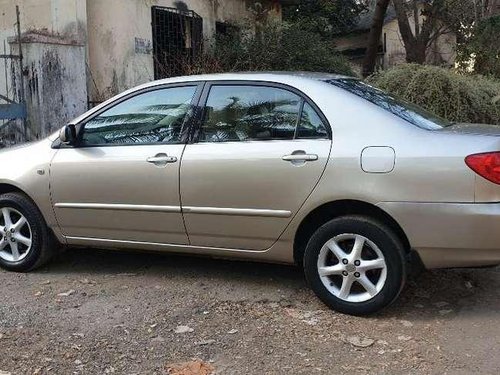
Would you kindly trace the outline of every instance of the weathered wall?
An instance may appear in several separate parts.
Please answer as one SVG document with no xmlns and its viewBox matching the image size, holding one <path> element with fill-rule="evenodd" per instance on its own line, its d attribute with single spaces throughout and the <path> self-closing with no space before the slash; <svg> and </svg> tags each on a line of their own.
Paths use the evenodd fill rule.
<svg viewBox="0 0 500 375">
<path fill-rule="evenodd" d="M 154 79 L 153 53 L 135 52 L 135 38 L 140 38 L 152 44 L 151 7 L 156 6 L 176 7 L 179 1 L 171 0 L 87 0 L 89 71 L 90 75 L 89 90 L 92 99 L 97 101 L 105 99 L 126 89 Z M 247 15 L 247 0 L 185 0 L 183 4 L 203 18 L 203 32 L 205 38 L 210 39 L 215 34 L 215 21 L 235 22 L 242 21 Z"/>
<path fill-rule="evenodd" d="M 3 53 L 4 40 L 8 53 L 18 54 L 15 26 L 15 5 L 19 4 L 24 61 L 23 77 L 27 107 L 29 131 L 28 135 L 32 139 L 45 136 L 62 125 L 67 121 L 85 111 L 87 98 L 85 60 L 86 62 L 86 2 L 82 0 L 0 0 L 0 53 Z M 0 63 L 0 93 L 12 99 L 19 100 L 19 70 L 16 63 L 13 75 L 9 66 L 6 80 L 4 65 Z"/>
<path fill-rule="evenodd" d="M 0 0 L 0 54 L 4 51 L 4 41 L 6 42 L 7 52 L 9 52 L 9 47 L 7 39 L 16 35 L 15 25 L 16 17 L 15 6 L 19 4 L 20 10 L 21 33 L 32 32 L 48 35 L 56 35 L 61 36 L 70 41 L 76 41 L 80 43 L 85 43 L 86 37 L 86 4 L 85 0 Z M 4 74 L 0 74 L 0 93 L 5 87 L 5 78 Z"/>
<path fill-rule="evenodd" d="M 8 30 L 10 35 L 14 35 L 15 11 L 15 6 L 19 4 L 20 10 L 22 31 L 35 30 L 45 30 L 51 33 L 69 36 L 80 35 L 84 35 L 85 31 L 86 15 L 86 7 L 85 0 L 0 0 L 0 31 Z"/>
<path fill-rule="evenodd" d="M 26 35 L 23 42 L 25 95 L 27 107 L 29 132 L 30 139 L 36 139 L 44 137 L 55 131 L 87 110 L 87 94 L 85 68 L 85 45 L 65 42 L 64 40 L 55 40 L 42 43 L 36 42 L 39 36 L 30 36 L 31 42 Z"/>
</svg>

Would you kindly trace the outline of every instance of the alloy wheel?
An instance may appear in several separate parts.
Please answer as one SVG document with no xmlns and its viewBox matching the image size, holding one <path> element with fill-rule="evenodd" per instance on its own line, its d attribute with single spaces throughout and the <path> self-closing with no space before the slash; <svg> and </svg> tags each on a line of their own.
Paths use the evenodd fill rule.
<svg viewBox="0 0 500 375">
<path fill-rule="evenodd" d="M 10 262 L 18 262 L 24 259 L 28 255 L 32 248 L 32 232 L 30 224 L 24 215 L 17 210 L 9 207 L 1 207 L 0 222 L 0 258 L 5 261 Z"/>
<path fill-rule="evenodd" d="M 344 301 L 356 303 L 368 301 L 374 297 L 381 291 L 385 284 L 387 277 L 387 265 L 383 254 L 377 245 L 362 235 L 349 233 L 345 233 L 336 236 L 325 243 L 320 251 L 317 263 L 318 273 L 323 284 L 331 294 Z"/>
</svg>

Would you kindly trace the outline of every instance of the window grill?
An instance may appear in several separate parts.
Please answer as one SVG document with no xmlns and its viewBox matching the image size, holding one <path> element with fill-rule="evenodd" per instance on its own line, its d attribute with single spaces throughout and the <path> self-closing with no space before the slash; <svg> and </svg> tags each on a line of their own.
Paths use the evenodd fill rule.
<svg viewBox="0 0 500 375">
<path fill-rule="evenodd" d="M 193 11 L 188 11 L 175 8 L 153 6 L 152 11 L 153 45 L 154 71 L 155 79 L 165 78 L 185 74 L 187 66 L 191 64 L 202 53 L 203 29 L 203 19 Z"/>
</svg>

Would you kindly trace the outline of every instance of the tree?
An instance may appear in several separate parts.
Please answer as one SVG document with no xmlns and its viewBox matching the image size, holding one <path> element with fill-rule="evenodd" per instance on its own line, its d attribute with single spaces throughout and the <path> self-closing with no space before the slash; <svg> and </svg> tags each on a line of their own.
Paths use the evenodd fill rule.
<svg viewBox="0 0 500 375">
<path fill-rule="evenodd" d="M 283 11 L 283 17 L 285 21 L 295 24 L 305 30 L 312 32 L 317 33 L 326 38 L 330 38 L 334 35 L 351 30 L 356 23 L 359 15 L 366 7 L 366 0 L 303 0 L 297 5 L 284 6 Z"/>
<path fill-rule="evenodd" d="M 500 34 L 500 0 L 468 0 L 472 3 L 469 8 L 474 10 L 472 13 L 473 17 L 468 23 L 464 22 L 462 32 L 458 35 L 460 36 L 457 49 L 458 55 L 457 59 L 459 67 L 466 71 L 472 68 L 474 72 L 486 75 L 492 75 L 500 78 L 500 42 L 498 38 Z"/>
<path fill-rule="evenodd" d="M 393 0 L 398 22 L 400 32 L 404 45 L 406 53 L 406 61 L 421 64 L 425 63 L 427 51 L 440 36 L 449 33 L 455 33 L 459 39 L 460 33 L 464 33 L 466 26 L 471 24 L 474 21 L 473 14 L 470 10 L 475 0 L 433 0 L 429 1 L 413 0 Z M 410 24 L 410 17 L 413 17 L 413 30 Z"/>
<path fill-rule="evenodd" d="M 410 63 L 415 63 L 424 64 L 426 57 L 426 50 L 430 43 L 431 35 L 436 28 L 436 22 L 435 18 L 431 16 L 427 16 L 421 25 L 420 15 L 418 9 L 418 4 L 416 0 L 412 0 L 408 3 L 406 3 L 402 0 L 393 0 L 398 22 L 400 32 L 404 45 L 406 53 L 406 61 Z M 411 28 L 408 16 L 410 5 L 413 13 L 415 27 L 414 28 L 414 33 Z"/>
<path fill-rule="evenodd" d="M 457 61 L 464 70 L 474 69 L 477 73 L 494 75 L 500 78 L 500 43 L 497 35 L 500 35 L 500 0 L 392 0 L 397 17 L 400 34 L 405 48 L 407 61 L 421 64 L 425 63 L 429 51 L 440 36 L 451 32 L 456 36 L 457 44 Z M 390 0 L 377 0 L 376 7 L 370 31 L 366 54 L 363 64 L 363 76 L 371 75 L 374 70 L 383 22 Z"/>
<path fill-rule="evenodd" d="M 421 64 L 425 62 L 425 53 L 427 46 L 426 39 L 428 39 L 427 33 L 431 30 L 431 27 L 426 27 L 426 34 L 420 34 L 420 21 L 417 10 L 415 18 L 415 13 L 414 11 L 415 23 L 415 33 L 412 32 L 409 22 L 407 10 L 407 5 L 401 0 L 393 0 L 394 6 L 396 11 L 400 33 L 403 40 L 406 53 L 406 62 L 413 62 Z M 412 5 L 417 9 L 418 4 L 413 0 Z"/>
<path fill-rule="evenodd" d="M 492 75 L 500 78 L 500 42 L 497 37 L 500 35 L 500 16 L 492 16 L 480 20 L 474 28 L 473 32 L 461 49 L 461 57 L 466 66 L 472 65 L 474 72 L 486 75 Z"/>
<path fill-rule="evenodd" d="M 362 73 L 364 77 L 366 77 L 374 73 L 375 69 L 377 53 L 385 17 L 390 0 L 377 0 L 376 6 L 371 27 L 370 30 L 367 47 L 363 63 L 363 68 Z"/>
</svg>

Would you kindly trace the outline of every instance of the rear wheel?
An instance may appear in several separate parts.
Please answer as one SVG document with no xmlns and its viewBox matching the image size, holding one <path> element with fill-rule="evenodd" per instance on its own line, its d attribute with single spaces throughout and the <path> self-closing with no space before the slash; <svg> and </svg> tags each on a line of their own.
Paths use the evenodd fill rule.
<svg viewBox="0 0 500 375">
<path fill-rule="evenodd" d="M 331 308 L 340 312 L 355 315 L 364 315 L 376 312 L 394 301 L 399 294 L 404 284 L 406 277 L 404 250 L 403 246 L 397 236 L 383 224 L 369 218 L 360 216 L 347 216 L 334 219 L 320 227 L 312 236 L 306 248 L 304 259 L 304 266 L 306 277 L 313 290 L 323 302 Z"/>
<path fill-rule="evenodd" d="M 20 193 L 7 193 L 0 196 L 0 267 L 12 271 L 24 272 L 29 271 L 44 264 L 51 256 L 56 248 L 56 245 L 46 225 L 42 215 L 34 203 L 27 197 Z"/>
</svg>

